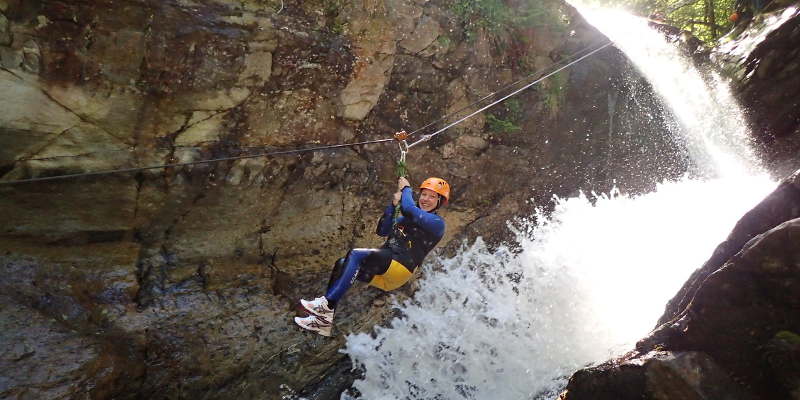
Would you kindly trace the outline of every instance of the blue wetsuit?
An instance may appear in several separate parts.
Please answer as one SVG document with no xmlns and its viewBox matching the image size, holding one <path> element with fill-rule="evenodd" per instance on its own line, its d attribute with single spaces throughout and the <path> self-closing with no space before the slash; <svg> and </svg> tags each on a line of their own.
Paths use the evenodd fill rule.
<svg viewBox="0 0 800 400">
<path fill-rule="evenodd" d="M 352 249 L 345 258 L 338 261 L 325 296 L 330 304 L 335 305 L 357 279 L 386 290 L 390 290 L 397 284 L 406 282 L 395 279 L 395 284 L 381 284 L 383 275 L 392 274 L 386 279 L 395 278 L 400 270 L 403 279 L 407 279 L 414 270 L 421 264 L 425 257 L 443 237 L 445 230 L 444 220 L 434 212 L 423 211 L 415 204 L 410 186 L 402 189 L 400 204 L 402 215 L 398 218 L 397 223 L 393 225 L 394 205 L 388 205 L 378 224 L 376 232 L 379 236 L 387 236 L 386 242 L 378 249 Z"/>
</svg>

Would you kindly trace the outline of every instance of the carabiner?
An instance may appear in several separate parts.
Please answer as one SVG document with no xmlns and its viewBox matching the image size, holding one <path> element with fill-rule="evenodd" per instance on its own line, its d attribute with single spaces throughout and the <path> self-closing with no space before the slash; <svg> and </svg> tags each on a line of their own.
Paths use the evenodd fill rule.
<svg viewBox="0 0 800 400">
<path fill-rule="evenodd" d="M 407 144 L 406 140 L 402 140 L 398 142 L 400 150 L 400 162 L 405 163 L 406 157 L 406 153 L 408 152 L 409 148 L 408 144 Z"/>
<path fill-rule="evenodd" d="M 400 148 L 400 162 L 405 164 L 406 154 L 409 150 L 409 146 L 406 140 L 407 140 L 410 135 L 404 130 L 400 130 L 394 134 L 394 139 L 397 141 Z"/>
</svg>

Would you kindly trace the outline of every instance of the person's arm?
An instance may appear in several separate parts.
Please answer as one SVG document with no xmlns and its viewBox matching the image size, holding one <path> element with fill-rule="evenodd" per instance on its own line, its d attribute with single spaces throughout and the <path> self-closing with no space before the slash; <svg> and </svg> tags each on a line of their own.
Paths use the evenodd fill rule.
<svg viewBox="0 0 800 400">
<path fill-rule="evenodd" d="M 435 214 L 427 212 L 417 207 L 413 199 L 411 187 L 407 186 L 402 189 L 400 205 L 403 216 L 410 219 L 411 221 L 425 230 L 439 236 L 443 236 L 445 229 L 445 224 L 443 219 L 439 216 Z"/>
<path fill-rule="evenodd" d="M 393 218 L 395 209 L 394 205 L 391 204 L 386 207 L 382 216 L 381 216 L 376 229 L 376 234 L 379 236 L 388 236 L 391 232 L 393 224 Z"/>
</svg>

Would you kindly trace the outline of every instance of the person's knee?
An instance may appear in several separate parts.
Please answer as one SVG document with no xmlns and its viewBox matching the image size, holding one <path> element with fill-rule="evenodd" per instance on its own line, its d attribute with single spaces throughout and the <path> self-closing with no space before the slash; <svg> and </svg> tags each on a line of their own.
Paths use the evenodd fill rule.
<svg viewBox="0 0 800 400">
<path fill-rule="evenodd" d="M 362 282 L 369 283 L 372 279 L 374 275 L 375 274 L 365 268 L 361 268 L 358 273 L 356 277 L 357 280 Z"/>
<path fill-rule="evenodd" d="M 342 257 L 335 262 L 331 274 L 327 287 L 328 291 L 342 275 L 344 272 L 345 267 L 347 258 L 346 257 Z"/>
<path fill-rule="evenodd" d="M 350 250 L 347 255 L 346 258 L 355 257 L 359 259 L 362 259 L 367 256 L 373 252 L 374 252 L 374 249 L 362 248 L 356 248 Z"/>
<path fill-rule="evenodd" d="M 346 257 L 342 257 L 335 262 L 333 270 L 335 275 L 340 275 L 344 268 L 346 264 Z"/>
</svg>

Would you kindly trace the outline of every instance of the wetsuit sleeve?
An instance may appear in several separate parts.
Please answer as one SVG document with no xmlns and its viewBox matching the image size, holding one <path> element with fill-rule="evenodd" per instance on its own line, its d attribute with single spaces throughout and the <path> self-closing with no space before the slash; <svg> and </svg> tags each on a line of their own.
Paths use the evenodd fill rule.
<svg viewBox="0 0 800 400">
<path fill-rule="evenodd" d="M 378 223 L 376 230 L 376 234 L 380 236 L 388 236 L 391 232 L 393 223 L 393 219 L 395 207 L 390 204 L 386 208 Z"/>
<path fill-rule="evenodd" d="M 408 218 L 414 223 L 423 229 L 439 237 L 443 236 L 445 231 L 445 224 L 443 219 L 438 215 L 424 211 L 415 205 L 412 194 L 411 188 L 407 186 L 408 187 L 403 188 L 400 205 L 404 217 Z"/>
</svg>

